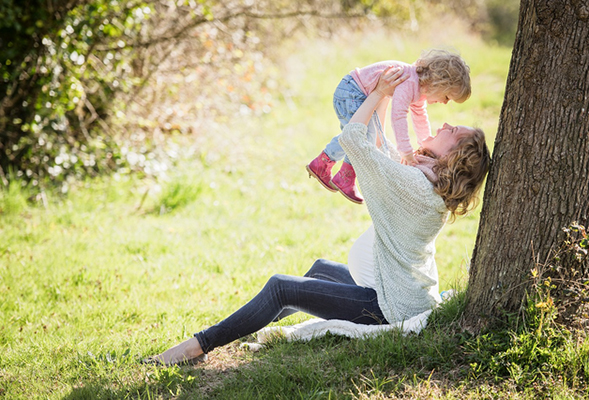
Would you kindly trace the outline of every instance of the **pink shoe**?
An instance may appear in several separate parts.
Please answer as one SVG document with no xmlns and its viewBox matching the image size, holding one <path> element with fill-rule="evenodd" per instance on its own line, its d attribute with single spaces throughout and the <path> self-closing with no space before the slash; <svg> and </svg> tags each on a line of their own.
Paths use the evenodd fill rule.
<svg viewBox="0 0 589 400">
<path fill-rule="evenodd" d="M 332 187 L 338 190 L 345 197 L 349 200 L 353 202 L 361 205 L 364 201 L 355 184 L 356 176 L 355 172 L 352 166 L 344 161 L 341 168 L 331 181 Z"/>
<path fill-rule="evenodd" d="M 331 171 L 336 161 L 333 161 L 327 156 L 325 152 L 322 152 L 319 156 L 314 159 L 306 168 L 309 174 L 309 177 L 314 177 L 327 189 L 333 192 L 338 191 L 330 185 L 331 177 Z"/>
</svg>

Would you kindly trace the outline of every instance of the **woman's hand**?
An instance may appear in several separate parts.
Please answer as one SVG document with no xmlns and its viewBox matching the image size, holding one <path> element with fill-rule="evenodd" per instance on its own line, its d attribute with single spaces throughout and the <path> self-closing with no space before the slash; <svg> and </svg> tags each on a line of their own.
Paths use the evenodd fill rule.
<svg viewBox="0 0 589 400">
<path fill-rule="evenodd" d="M 393 94 L 396 86 L 406 80 L 408 76 L 403 76 L 403 69 L 391 67 L 383 72 L 380 76 L 376 88 L 368 96 L 349 121 L 349 123 L 362 123 L 366 125 L 368 124 L 374 112 L 385 98 Z"/>
<path fill-rule="evenodd" d="M 401 164 L 410 166 L 414 166 L 418 164 L 418 163 L 413 154 L 414 153 L 410 153 L 406 155 L 401 157 Z"/>
<path fill-rule="evenodd" d="M 394 67 L 392 66 L 387 69 L 381 73 L 375 91 L 384 97 L 391 97 L 394 92 L 396 87 L 403 82 L 409 77 L 408 74 L 403 74 L 404 70 L 400 67 Z"/>
</svg>

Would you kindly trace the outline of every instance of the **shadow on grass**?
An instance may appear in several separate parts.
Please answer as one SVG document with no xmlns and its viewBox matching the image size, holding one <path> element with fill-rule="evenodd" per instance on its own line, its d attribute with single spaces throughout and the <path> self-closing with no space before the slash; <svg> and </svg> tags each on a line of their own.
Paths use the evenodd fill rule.
<svg viewBox="0 0 589 400">
<path fill-rule="evenodd" d="M 581 358 L 576 363 L 581 368 L 589 358 L 587 346 L 579 348 L 567 355 L 563 348 L 539 348 L 527 355 L 521 351 L 530 346 L 520 340 L 529 336 L 529 331 L 518 334 L 506 331 L 472 337 L 459 329 L 459 321 L 464 303 L 464 296 L 460 295 L 446 303 L 431 315 L 428 327 L 419 334 L 404 335 L 399 332 L 387 332 L 371 338 L 353 339 L 329 334 L 305 343 L 274 339 L 260 352 L 254 353 L 240 349 L 238 342 L 212 352 L 207 363 L 197 367 L 149 368 L 145 370 L 145 376 L 126 386 L 104 378 L 74 390 L 64 399 L 114 399 L 127 398 L 150 399 L 191 399 L 200 398 L 223 399 L 370 399 L 395 398 L 462 398 L 477 399 L 500 398 L 574 398 L 587 393 L 584 374 L 569 366 L 575 364 L 572 360 Z M 569 367 L 559 369 L 555 358 L 553 364 L 536 361 L 538 354 L 549 352 Z"/>
<path fill-rule="evenodd" d="M 239 349 L 237 343 L 212 352 L 207 363 L 197 367 L 149 368 L 145 370 L 145 382 L 137 382 L 124 386 L 102 378 L 74 390 L 64 399 L 116 399 L 127 398 L 150 399 L 156 398 L 171 399 L 190 399 L 201 398 L 224 399 L 287 399 L 360 398 L 363 394 L 390 393 L 405 393 L 408 387 L 431 378 L 432 364 L 433 357 L 427 353 L 438 353 L 436 365 L 447 371 L 451 368 L 456 369 L 453 358 L 448 351 L 458 346 L 446 346 L 421 353 L 423 343 L 430 340 L 419 335 L 404 336 L 395 332 L 364 340 L 352 339 L 328 334 L 324 337 L 305 343 L 274 339 L 261 352 L 253 353 Z M 439 361 L 439 353 L 446 351 L 445 361 Z"/>
<path fill-rule="evenodd" d="M 209 353 L 209 361 L 196 367 L 191 366 L 166 368 L 147 367 L 137 376 L 126 384 L 109 379 L 108 371 L 82 387 L 75 388 L 63 399 L 117 399 L 126 398 L 149 399 L 157 398 L 170 399 L 216 398 L 221 399 L 285 399 L 360 398 L 388 393 L 399 395 L 422 387 L 424 382 L 431 382 L 434 371 L 445 378 L 443 385 L 455 385 L 469 373 L 464 370 L 459 337 L 439 331 L 434 326 L 425 330 L 421 334 L 404 336 L 399 332 L 390 332 L 362 340 L 328 334 L 308 342 L 289 342 L 283 339 L 273 339 L 261 351 L 254 353 L 240 348 L 237 342 Z M 135 366 L 126 364 L 125 368 L 133 368 L 138 372 Z"/>
</svg>

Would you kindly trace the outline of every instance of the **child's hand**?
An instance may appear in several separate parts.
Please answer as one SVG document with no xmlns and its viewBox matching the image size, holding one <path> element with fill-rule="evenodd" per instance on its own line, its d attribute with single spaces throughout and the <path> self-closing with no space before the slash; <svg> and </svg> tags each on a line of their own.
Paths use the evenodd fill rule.
<svg viewBox="0 0 589 400">
<path fill-rule="evenodd" d="M 407 74 L 403 74 L 403 68 L 399 67 L 394 67 L 392 66 L 387 69 L 381 73 L 375 91 L 386 97 L 392 96 L 397 86 L 406 80 L 410 76 Z"/>
<path fill-rule="evenodd" d="M 413 153 L 409 153 L 409 154 L 402 156 L 401 160 L 401 164 L 406 165 L 413 166 L 417 165 L 417 161 L 414 156 Z"/>
</svg>

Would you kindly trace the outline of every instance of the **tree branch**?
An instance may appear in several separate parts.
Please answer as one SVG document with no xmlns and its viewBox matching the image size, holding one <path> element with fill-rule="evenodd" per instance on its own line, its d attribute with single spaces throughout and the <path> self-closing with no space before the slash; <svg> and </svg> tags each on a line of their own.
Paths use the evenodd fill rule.
<svg viewBox="0 0 589 400">
<path fill-rule="evenodd" d="M 284 13 L 278 13 L 264 14 L 248 11 L 250 10 L 241 10 L 231 13 L 219 18 L 209 19 L 203 17 L 191 21 L 170 35 L 160 36 L 144 42 L 134 43 L 129 43 L 122 47 L 97 47 L 96 51 L 100 52 L 117 51 L 126 48 L 146 48 L 161 43 L 176 40 L 182 36 L 187 31 L 203 24 L 215 22 L 226 22 L 239 17 L 248 17 L 254 19 L 285 19 L 303 16 L 310 16 L 324 19 L 361 18 L 366 17 L 366 14 L 333 13 L 325 14 L 316 10 L 302 11 L 295 11 Z"/>
</svg>

